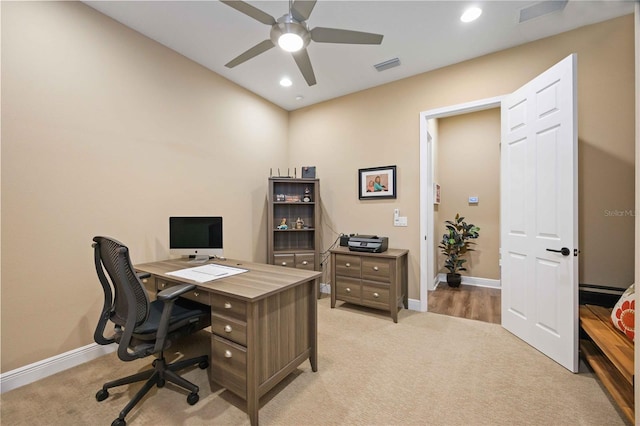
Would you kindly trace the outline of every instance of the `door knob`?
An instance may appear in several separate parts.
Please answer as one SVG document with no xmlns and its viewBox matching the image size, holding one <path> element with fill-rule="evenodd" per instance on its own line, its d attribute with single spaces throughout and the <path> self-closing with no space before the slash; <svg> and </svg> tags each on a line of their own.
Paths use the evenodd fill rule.
<svg viewBox="0 0 640 426">
<path fill-rule="evenodd" d="M 560 253 L 564 256 L 569 256 L 571 252 L 569 248 L 565 247 L 564 247 L 560 250 L 556 250 L 547 248 L 546 250 L 551 252 L 555 252 Z"/>
</svg>

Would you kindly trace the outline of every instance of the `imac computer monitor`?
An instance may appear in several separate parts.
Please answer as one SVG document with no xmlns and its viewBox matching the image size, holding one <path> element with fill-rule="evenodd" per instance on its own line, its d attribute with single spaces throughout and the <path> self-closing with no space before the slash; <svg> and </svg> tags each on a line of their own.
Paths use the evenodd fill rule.
<svg viewBox="0 0 640 426">
<path fill-rule="evenodd" d="M 192 257 L 196 261 L 205 262 L 211 257 L 223 257 L 223 222 L 222 217 L 169 217 L 169 227 L 170 253 L 172 254 Z"/>
</svg>

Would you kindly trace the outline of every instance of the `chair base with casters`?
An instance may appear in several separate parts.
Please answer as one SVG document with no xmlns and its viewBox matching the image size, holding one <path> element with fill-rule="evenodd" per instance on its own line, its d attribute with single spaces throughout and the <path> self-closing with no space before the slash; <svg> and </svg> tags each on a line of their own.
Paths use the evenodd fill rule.
<svg viewBox="0 0 640 426">
<path fill-rule="evenodd" d="M 166 381 L 171 382 L 191 392 L 187 398 L 188 405 L 195 405 L 199 400 L 199 387 L 176 374 L 175 372 L 196 365 L 201 369 L 206 369 L 209 365 L 208 356 L 205 355 L 185 360 L 181 360 L 170 364 L 167 364 L 163 354 L 155 359 L 152 364 L 154 368 L 129 376 L 116 380 L 105 383 L 102 389 L 96 393 L 96 401 L 102 401 L 109 397 L 108 389 L 127 384 L 135 383 L 146 380 L 144 386 L 140 389 L 119 414 L 119 417 L 112 422 L 112 426 L 126 426 L 125 417 L 146 394 L 150 391 L 153 386 L 160 388 L 164 387 Z"/>
<path fill-rule="evenodd" d="M 167 363 L 164 353 L 174 341 L 194 333 L 211 325 L 210 307 L 180 297 L 196 287 L 192 284 L 180 284 L 164 289 L 156 295 L 156 300 L 150 301 L 141 279 L 150 276 L 137 274 L 130 260 L 127 247 L 117 241 L 107 237 L 94 237 L 95 264 L 97 273 L 104 292 L 104 306 L 94 336 L 96 342 L 103 345 L 118 343 L 117 356 L 124 361 L 131 361 L 150 356 L 155 356 L 151 369 L 123 378 L 105 383 L 95 396 L 97 401 L 104 401 L 109 395 L 109 389 L 123 385 L 146 381 L 113 422 L 111 426 L 126 426 L 125 417 L 155 385 L 161 389 L 168 381 L 189 391 L 187 398 L 188 404 L 193 405 L 199 401 L 199 388 L 176 373 L 193 365 L 205 370 L 209 365 L 208 355 Z M 104 336 L 108 322 L 114 323 L 114 334 L 108 337 Z"/>
</svg>

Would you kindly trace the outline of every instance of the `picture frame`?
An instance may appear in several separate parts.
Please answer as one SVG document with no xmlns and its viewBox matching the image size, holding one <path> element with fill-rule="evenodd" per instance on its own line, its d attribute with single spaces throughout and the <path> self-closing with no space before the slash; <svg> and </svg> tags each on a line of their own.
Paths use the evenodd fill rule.
<svg viewBox="0 0 640 426">
<path fill-rule="evenodd" d="M 397 198 L 396 171 L 396 165 L 391 166 L 358 169 L 358 187 L 359 199 L 363 200 L 376 199 L 393 199 Z"/>
<path fill-rule="evenodd" d="M 434 183 L 434 203 L 435 205 L 439 205 L 441 201 L 441 188 L 439 184 L 438 183 Z"/>
</svg>

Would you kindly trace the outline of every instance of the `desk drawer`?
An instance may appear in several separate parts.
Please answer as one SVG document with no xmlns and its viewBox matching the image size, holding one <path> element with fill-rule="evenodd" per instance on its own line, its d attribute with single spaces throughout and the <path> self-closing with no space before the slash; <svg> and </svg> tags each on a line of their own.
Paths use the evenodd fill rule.
<svg viewBox="0 0 640 426">
<path fill-rule="evenodd" d="M 247 338 L 246 333 L 246 323 L 244 322 L 220 315 L 214 314 L 212 317 L 211 325 L 213 333 L 217 335 L 233 341 L 246 347 Z"/>
<path fill-rule="evenodd" d="M 247 378 L 246 374 L 247 368 L 247 363 L 246 348 L 215 335 L 213 335 L 211 346 L 211 378 L 222 386 L 246 400 L 247 396 Z"/>
<path fill-rule="evenodd" d="M 393 260 L 369 257 L 362 259 L 362 278 L 364 279 L 384 282 L 389 283 L 391 280 L 391 261 Z"/>
<path fill-rule="evenodd" d="M 144 286 L 147 292 L 149 297 L 152 301 L 156 299 L 157 288 L 156 287 L 156 280 L 154 276 L 149 277 L 141 279 L 142 283 Z"/>
<path fill-rule="evenodd" d="M 206 291 L 202 291 L 197 288 L 179 296 L 193 301 L 195 301 L 206 305 L 210 305 L 210 294 Z M 180 285 L 177 283 L 160 279 L 157 279 L 157 291 L 159 292 L 173 286 Z"/>
<path fill-rule="evenodd" d="M 211 299 L 212 313 L 215 315 L 222 315 L 222 316 L 234 318 L 241 321 L 246 321 L 247 315 L 247 304 L 245 301 L 222 295 L 214 295 Z"/>
<path fill-rule="evenodd" d="M 336 275 L 353 277 L 360 278 L 360 270 L 361 260 L 360 256 L 356 256 L 342 255 L 338 254 L 336 257 Z"/>
</svg>

